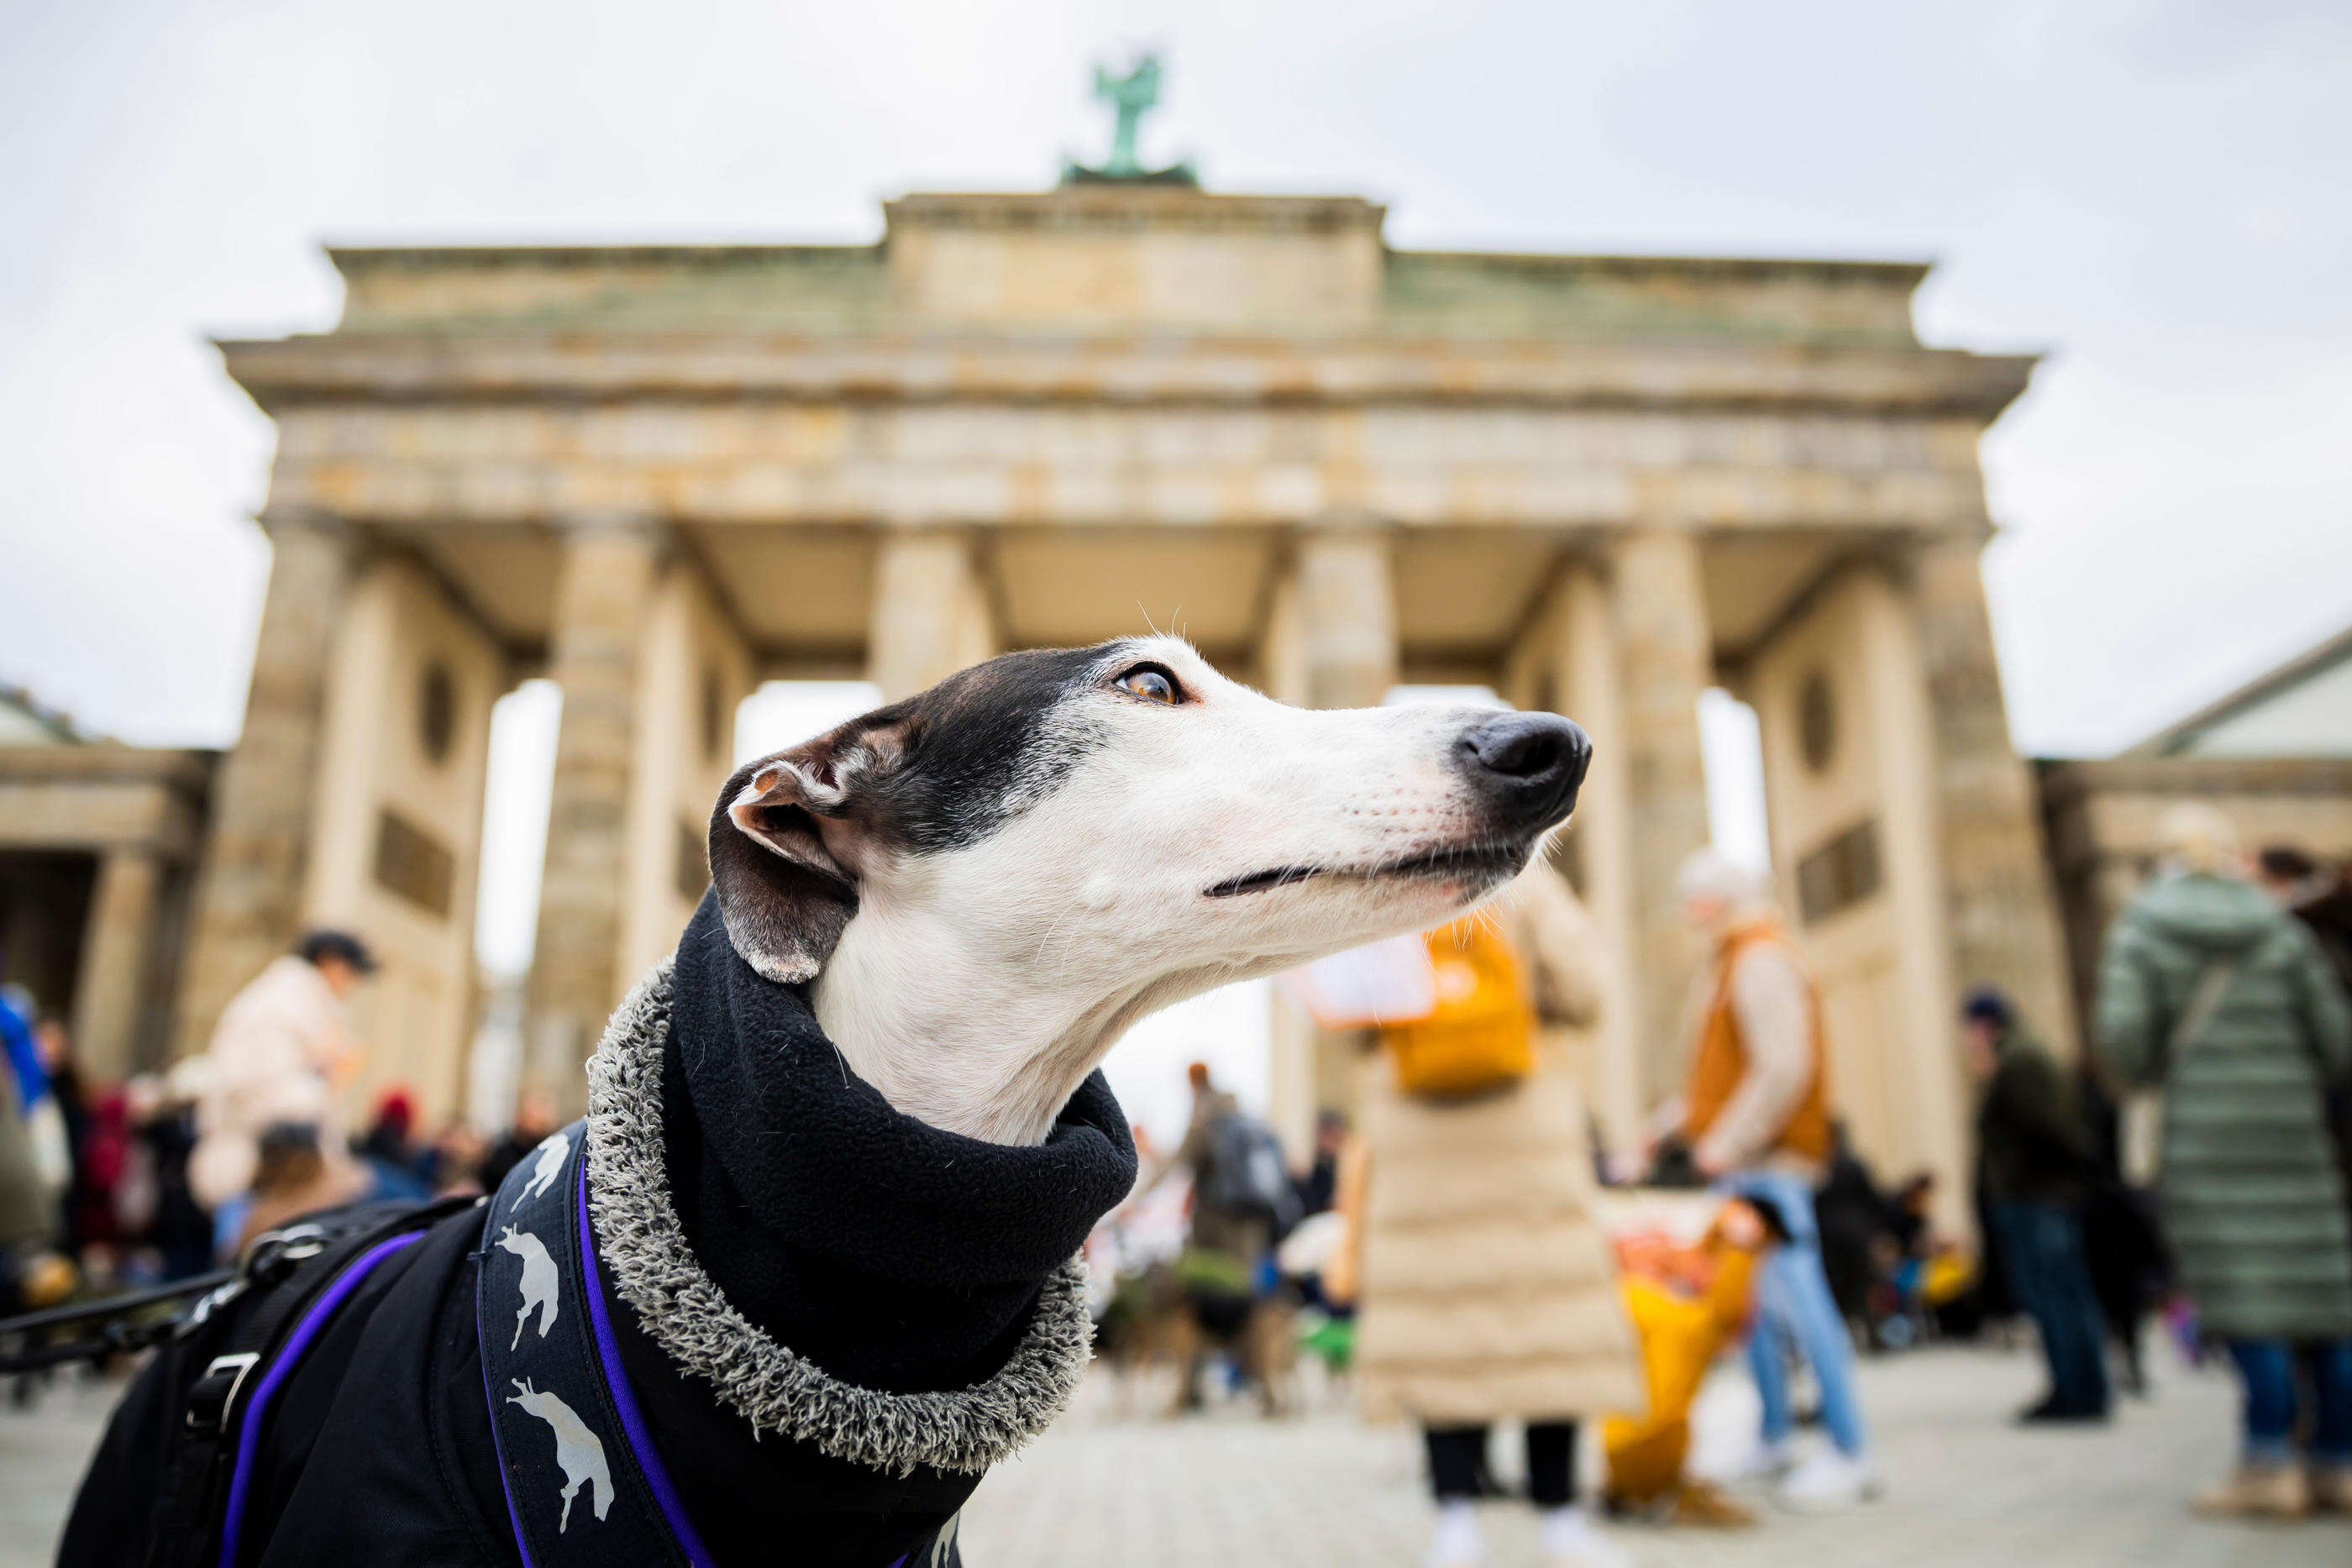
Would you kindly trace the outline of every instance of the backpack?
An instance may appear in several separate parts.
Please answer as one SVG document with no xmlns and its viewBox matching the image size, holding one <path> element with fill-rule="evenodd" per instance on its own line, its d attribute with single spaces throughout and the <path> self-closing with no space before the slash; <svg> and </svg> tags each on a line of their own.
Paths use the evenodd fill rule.
<svg viewBox="0 0 2352 1568">
<path fill-rule="evenodd" d="M 1208 1126 L 1206 1167 L 1200 1178 L 1195 1202 L 1217 1214 L 1265 1219 L 1279 1240 L 1299 1219 L 1299 1206 L 1281 1145 L 1269 1126 L 1238 1110 L 1229 1109 L 1217 1114 Z"/>
<path fill-rule="evenodd" d="M 1422 1019 L 1386 1026 L 1381 1036 L 1395 1062 L 1398 1085 L 1406 1093 L 1423 1098 L 1446 1099 L 1488 1092 L 1523 1080 L 1534 1071 L 1537 1022 L 1512 946 L 1489 922 L 1472 915 L 1428 933 L 1424 938 L 1435 976 L 1436 1007 Z"/>
</svg>

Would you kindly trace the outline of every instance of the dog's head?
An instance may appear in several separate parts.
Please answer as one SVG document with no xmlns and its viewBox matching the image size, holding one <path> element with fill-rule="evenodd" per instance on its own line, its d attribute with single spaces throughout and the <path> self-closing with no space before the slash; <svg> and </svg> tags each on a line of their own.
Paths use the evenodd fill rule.
<svg viewBox="0 0 2352 1568">
<path fill-rule="evenodd" d="M 1318 712 L 1285 706 L 1222 676 L 1182 641 L 1155 638 L 1003 655 L 737 771 L 723 789 L 709 827 L 714 888 L 730 941 L 757 971 L 780 983 L 811 980 L 841 948 L 888 948 L 876 983 L 896 985 L 938 965 L 1000 973 L 1026 994 L 1079 998 L 1124 1020 L 1187 994 L 1452 918 L 1517 875 L 1543 834 L 1568 816 L 1590 756 L 1583 732 L 1557 716 L 1430 706 Z"/>
<path fill-rule="evenodd" d="M 1004 655 L 739 770 L 723 789 L 710 824 L 710 858 L 720 910 L 732 945 L 760 973 L 782 983 L 812 979 L 862 907 L 892 904 L 1002 945 L 1021 964 L 1108 966 L 1125 975 L 1206 967 L 1260 974 L 1378 937 L 1446 921 L 1519 873 L 1540 836 L 1568 816 L 1591 751 L 1580 729 L 1556 716 L 1429 706 L 1332 711 L 1292 709 L 1224 678 L 1181 641 L 1154 639 Z"/>
</svg>

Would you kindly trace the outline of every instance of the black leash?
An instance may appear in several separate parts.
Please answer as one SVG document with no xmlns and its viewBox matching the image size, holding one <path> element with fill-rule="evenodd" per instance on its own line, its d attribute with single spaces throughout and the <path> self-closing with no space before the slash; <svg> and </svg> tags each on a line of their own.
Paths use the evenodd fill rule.
<svg viewBox="0 0 2352 1568">
<path fill-rule="evenodd" d="M 180 1314 L 175 1312 L 151 1314 L 151 1310 L 209 1293 L 238 1280 L 241 1270 L 232 1267 L 158 1286 L 0 1320 L 0 1377 L 76 1362 L 95 1362 L 146 1349 L 170 1337 Z M 95 1322 L 95 1330 L 62 1341 L 51 1338 L 55 1332 Z"/>
</svg>

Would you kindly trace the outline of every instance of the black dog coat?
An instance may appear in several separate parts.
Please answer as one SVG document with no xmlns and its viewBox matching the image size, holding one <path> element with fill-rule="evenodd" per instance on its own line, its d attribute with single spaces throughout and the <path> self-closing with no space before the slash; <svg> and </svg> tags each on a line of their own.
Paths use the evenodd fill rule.
<svg viewBox="0 0 2352 1568">
<path fill-rule="evenodd" d="M 850 1072 L 814 1023 L 803 991 L 761 979 L 733 953 L 707 897 L 677 950 L 616 1012 L 591 1069 L 591 1112 L 531 1201 L 562 1191 L 589 1215 L 596 1298 L 633 1402 L 702 1550 L 716 1565 L 787 1561 L 810 1568 L 924 1568 L 952 1552 L 954 1518 L 987 1468 L 1043 1429 L 1067 1400 L 1088 1354 L 1083 1271 L 1073 1259 L 1088 1228 L 1132 1186 L 1136 1160 L 1120 1109 L 1098 1073 L 1086 1081 L 1042 1145 L 1018 1148 L 971 1141 L 905 1117 Z M 513 1216 L 490 1205 L 453 1214 L 379 1260 L 324 1322 L 263 1413 L 240 1515 L 235 1566 L 521 1564 L 494 1433 L 481 1336 L 518 1348 L 547 1318 L 524 1281 L 528 1245 L 501 1238 Z M 188 1394 L 228 1330 L 214 1324 L 151 1363 L 124 1397 L 77 1500 L 58 1563 L 65 1568 L 146 1563 Z M 567 1541 L 594 1523 L 597 1482 L 587 1474 L 568 1501 Z M 551 1431 L 519 1406 L 507 1407 L 550 1451 L 534 1473 L 566 1486 Z M 509 1191 L 541 1178 L 527 1159 Z"/>
</svg>

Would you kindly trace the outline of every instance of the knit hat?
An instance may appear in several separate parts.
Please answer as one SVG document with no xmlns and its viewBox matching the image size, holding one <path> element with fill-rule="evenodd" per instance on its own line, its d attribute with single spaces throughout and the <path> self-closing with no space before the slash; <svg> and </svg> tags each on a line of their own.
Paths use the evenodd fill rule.
<svg viewBox="0 0 2352 1568">
<path fill-rule="evenodd" d="M 1997 987 L 1987 985 L 1973 988 L 1965 999 L 1961 1012 L 1965 1021 L 1988 1023 L 2005 1030 L 2015 1021 L 2015 1007 L 2007 995 Z"/>
<path fill-rule="evenodd" d="M 296 946 L 296 955 L 315 966 L 328 959 L 341 960 L 361 976 L 372 975 L 378 966 L 373 955 L 362 941 L 353 934 L 341 930 L 315 929 L 305 934 Z"/>
</svg>

